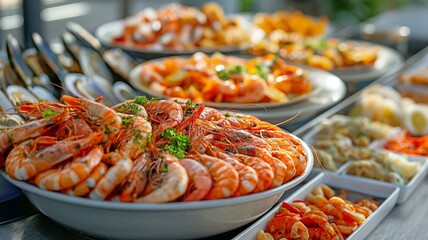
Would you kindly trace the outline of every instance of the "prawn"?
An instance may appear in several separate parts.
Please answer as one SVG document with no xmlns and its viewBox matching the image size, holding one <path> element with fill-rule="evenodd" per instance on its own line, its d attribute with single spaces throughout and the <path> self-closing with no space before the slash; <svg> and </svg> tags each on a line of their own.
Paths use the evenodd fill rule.
<svg viewBox="0 0 428 240">
<path fill-rule="evenodd" d="M 255 170 L 258 178 L 258 182 L 253 192 L 254 193 L 263 191 L 269 188 L 274 178 L 274 173 L 271 166 L 258 157 L 253 157 L 241 154 L 230 154 L 231 156 L 246 165 L 249 166 Z"/>
<path fill-rule="evenodd" d="M 63 191 L 62 192 L 69 195 L 73 196 L 77 196 L 79 197 L 84 196 L 91 192 L 91 191 L 105 174 L 107 172 L 108 168 L 106 164 L 102 162 L 99 163 L 99 164 L 88 177 L 88 178 L 82 181 L 73 187 L 70 188 Z"/>
<path fill-rule="evenodd" d="M 93 121 L 95 126 L 100 126 L 103 133 L 103 142 L 106 142 L 111 137 L 116 135 L 119 131 L 122 126 L 122 120 L 118 114 L 112 109 L 100 103 L 87 99 L 82 99 L 64 95 L 61 97 L 61 101 L 67 105 L 75 108 L 84 110 L 87 113 L 89 120 Z"/>
<path fill-rule="evenodd" d="M 266 92 L 268 88 L 267 83 L 260 77 L 255 75 L 251 75 L 244 79 L 243 82 L 237 85 L 238 89 L 238 94 L 233 96 L 225 95 L 224 100 L 225 102 L 246 103 L 253 103 L 260 102 L 266 96 Z"/>
<path fill-rule="evenodd" d="M 183 111 L 181 105 L 171 100 L 154 100 L 156 101 L 151 101 L 143 105 L 147 111 L 150 121 L 160 124 L 157 128 L 157 135 L 159 135 L 166 129 L 173 128 L 183 121 L 184 116 Z"/>
<path fill-rule="evenodd" d="M 197 161 L 192 159 L 181 159 L 180 164 L 185 168 L 191 182 L 186 192 L 183 197 L 182 201 L 197 201 L 203 199 L 208 193 L 211 190 L 213 183 L 211 176 L 207 168 Z"/>
<path fill-rule="evenodd" d="M 41 137 L 37 139 L 30 139 L 21 143 L 13 148 L 7 157 L 5 165 L 6 167 L 6 172 L 12 177 L 19 180 L 27 180 L 39 173 L 50 168 L 59 163 L 73 156 L 77 153 L 86 148 L 99 144 L 101 141 L 101 133 L 97 133 L 87 137 L 74 140 L 64 139 L 52 145 L 37 151 L 38 143 L 39 141 L 44 139 L 47 137 Z"/>
<path fill-rule="evenodd" d="M 156 187 L 154 190 L 147 194 L 142 197 L 135 199 L 135 203 L 136 202 L 160 203 L 173 201 L 177 199 L 185 193 L 188 187 L 189 182 L 189 178 L 187 174 L 186 169 L 182 166 L 177 158 L 169 154 L 161 153 L 160 157 L 155 158 L 155 161 L 161 161 L 163 168 L 163 172 L 161 175 L 163 179 L 161 185 Z"/>
<path fill-rule="evenodd" d="M 0 133 L 0 165 L 2 164 L 4 155 L 8 148 L 23 141 L 33 138 L 38 137 L 47 132 L 50 126 L 63 117 L 58 115 L 50 117 L 32 121 L 1 132 Z"/>
<path fill-rule="evenodd" d="M 55 191 L 62 190 L 72 187 L 88 177 L 92 171 L 101 161 L 103 155 L 103 151 L 101 147 L 96 146 L 89 151 L 89 153 L 84 156 L 75 158 L 68 163 L 62 167 L 54 169 L 47 170 L 35 176 L 35 181 L 36 185 L 43 189 L 51 190 Z"/>
<path fill-rule="evenodd" d="M 154 82 L 158 82 L 159 83 L 163 82 L 163 78 L 162 75 L 155 71 L 154 68 L 156 67 L 156 63 L 151 62 L 147 62 L 142 65 L 140 73 L 140 80 L 142 83 L 143 84 L 147 86 Z"/>
<path fill-rule="evenodd" d="M 109 194 L 113 192 L 116 187 L 126 178 L 131 171 L 133 166 L 132 160 L 125 156 L 119 153 L 111 152 L 112 153 L 105 154 L 103 160 L 107 159 L 112 163 L 114 163 L 114 165 L 108 169 L 104 176 L 103 175 L 94 188 L 89 194 L 90 199 L 102 200 L 106 199 Z"/>
<path fill-rule="evenodd" d="M 118 188 L 117 192 L 119 192 L 118 196 L 112 200 L 118 200 L 124 202 L 128 202 L 133 200 L 142 196 L 145 188 L 147 186 L 148 180 L 147 173 L 148 175 L 150 165 L 152 161 L 152 157 L 150 153 L 146 152 L 137 157 L 134 161 L 134 165 L 131 172 L 128 176 Z"/>
<path fill-rule="evenodd" d="M 213 180 L 213 186 L 209 193 L 203 198 L 208 200 L 217 199 L 227 198 L 233 196 L 239 186 L 239 174 L 232 165 L 218 158 L 203 154 L 196 153 L 194 159 L 198 159 L 209 171 Z"/>
<path fill-rule="evenodd" d="M 256 171 L 252 168 L 251 167 L 244 164 L 232 157 L 224 153 L 220 152 L 219 151 L 218 156 L 219 158 L 224 160 L 229 163 L 237 170 L 239 177 L 239 186 L 234 195 L 235 197 L 245 195 L 251 193 L 256 187 L 258 183 L 258 176 Z"/>
<path fill-rule="evenodd" d="M 287 152 L 278 150 L 274 150 L 273 152 L 272 150 L 272 156 L 278 159 L 284 163 L 286 165 L 287 169 L 286 175 L 284 179 L 284 183 L 289 181 L 293 178 L 296 173 L 296 168 L 293 160 L 289 154 Z"/>
<path fill-rule="evenodd" d="M 271 184 L 268 188 L 273 188 L 282 185 L 286 176 L 287 168 L 287 166 L 282 162 L 276 158 L 272 156 L 268 150 L 250 145 L 245 145 L 237 148 L 238 152 L 247 155 L 251 156 L 258 157 L 270 165 L 273 171 L 274 175 L 274 177 Z"/>
<path fill-rule="evenodd" d="M 116 149 L 121 153 L 133 159 L 139 155 L 143 152 L 149 140 L 152 129 L 151 124 L 142 117 L 118 113 L 122 120 L 123 125 L 119 132 L 116 136 L 111 143 L 117 147 Z"/>
<path fill-rule="evenodd" d="M 138 116 L 143 118 L 147 118 L 148 116 L 148 114 L 146 110 L 143 106 L 136 103 L 135 102 L 134 100 L 127 100 L 127 101 L 120 103 L 112 107 L 112 109 L 119 113 L 126 114 L 128 114 Z"/>
</svg>

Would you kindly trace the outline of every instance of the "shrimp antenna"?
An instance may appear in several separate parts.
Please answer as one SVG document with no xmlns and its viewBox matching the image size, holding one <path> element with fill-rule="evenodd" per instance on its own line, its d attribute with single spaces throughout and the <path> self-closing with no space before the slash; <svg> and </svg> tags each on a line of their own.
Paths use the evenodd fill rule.
<svg viewBox="0 0 428 240">
<path fill-rule="evenodd" d="M 319 159 L 319 158 L 316 151 L 315 147 L 312 146 L 314 145 L 309 144 L 308 145 L 311 149 L 314 154 L 314 157 L 320 165 L 323 170 L 323 171 L 327 176 L 329 180 L 330 181 L 331 181 L 331 177 L 328 172 L 324 167 Z"/>
<path fill-rule="evenodd" d="M 295 115 L 290 118 L 279 123 L 275 124 L 275 126 L 278 126 L 286 123 L 290 121 L 291 121 L 296 118 L 300 115 L 301 111 L 299 111 L 299 112 L 295 114 Z"/>
<path fill-rule="evenodd" d="M 51 81 L 49 81 L 49 83 L 58 88 L 62 90 L 72 94 L 73 96 L 78 98 L 79 96 L 75 93 L 63 87 L 62 86 L 55 83 Z"/>
</svg>

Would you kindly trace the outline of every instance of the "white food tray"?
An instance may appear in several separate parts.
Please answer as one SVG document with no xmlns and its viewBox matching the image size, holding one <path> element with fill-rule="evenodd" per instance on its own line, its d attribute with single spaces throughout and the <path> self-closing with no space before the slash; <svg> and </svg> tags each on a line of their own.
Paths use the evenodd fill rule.
<svg viewBox="0 0 428 240">
<path fill-rule="evenodd" d="M 368 183 L 359 179 L 352 178 L 341 175 L 334 175 L 328 176 L 325 174 L 321 174 L 303 186 L 292 195 L 286 199 L 286 202 L 292 202 L 295 200 L 303 200 L 307 194 L 311 192 L 314 187 L 324 184 L 334 188 L 344 189 L 348 191 L 350 200 L 354 200 L 356 198 L 362 198 L 369 199 L 376 198 L 381 204 L 366 220 L 363 224 L 354 231 L 347 239 L 365 239 L 369 234 L 388 214 L 394 207 L 398 198 L 400 189 L 392 184 L 384 184 Z M 280 208 L 282 204 L 278 204 L 264 216 L 234 238 L 232 240 L 240 240 L 255 239 L 256 235 L 259 230 L 264 230 L 269 220 L 273 218 L 275 214 Z"/>
<path fill-rule="evenodd" d="M 350 164 L 345 164 L 344 170 L 341 174 L 350 178 L 350 179 L 354 179 L 364 183 L 365 184 L 376 184 L 396 186 L 400 189 L 399 198 L 398 196 L 397 204 L 401 204 L 407 201 L 407 200 L 411 195 L 423 181 L 427 175 L 428 169 L 428 161 L 422 158 L 408 155 L 400 154 L 404 157 L 409 161 L 414 162 L 419 162 L 421 165 L 419 172 L 405 185 L 399 185 L 387 182 L 385 182 L 374 179 L 347 174 L 346 171 Z"/>
</svg>

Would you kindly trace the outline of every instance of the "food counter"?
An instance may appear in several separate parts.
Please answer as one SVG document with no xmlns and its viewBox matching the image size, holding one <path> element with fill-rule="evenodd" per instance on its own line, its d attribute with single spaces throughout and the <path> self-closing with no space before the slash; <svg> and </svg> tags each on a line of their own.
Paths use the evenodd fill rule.
<svg viewBox="0 0 428 240">
<path fill-rule="evenodd" d="M 149 60 L 134 69 L 129 76 L 129 82 L 134 89 L 125 84 L 128 93 L 136 94 L 139 90 L 148 96 L 154 96 L 159 98 L 178 97 L 166 94 L 170 91 L 163 91 L 157 92 L 157 88 L 149 89 L 151 85 L 143 86 L 145 76 L 141 74 L 141 68 L 145 69 L 150 73 L 153 73 L 155 76 L 149 76 L 148 78 L 162 77 L 165 80 L 167 89 L 172 80 L 175 83 L 188 81 L 185 78 L 188 77 L 188 73 L 197 69 L 196 73 L 201 73 L 197 68 L 197 64 L 194 66 L 187 65 L 180 70 L 180 65 L 182 62 L 189 61 L 192 64 L 196 59 L 204 59 L 204 64 L 210 66 L 210 60 L 222 65 L 216 65 L 215 72 L 219 78 L 232 82 L 236 81 L 237 85 L 247 74 L 256 74 L 260 85 L 269 89 L 274 89 L 275 94 L 265 94 L 256 103 L 260 104 L 265 110 L 256 109 L 261 106 L 252 106 L 253 102 L 236 102 L 235 104 L 230 102 L 231 96 L 226 94 L 219 98 L 219 95 L 210 95 L 216 98 L 202 99 L 209 96 L 210 92 L 204 92 L 208 88 L 204 86 L 198 89 L 192 85 L 192 92 L 186 90 L 187 95 L 182 98 L 195 100 L 196 102 L 206 102 L 206 106 L 223 108 L 223 112 L 214 112 L 214 118 L 220 118 L 215 120 L 207 120 L 207 121 L 219 121 L 219 119 L 226 119 L 228 118 L 238 120 L 244 117 L 245 121 L 253 118 L 229 110 L 234 108 L 270 122 L 285 124 L 282 127 L 292 133 L 290 135 L 280 130 L 275 125 L 262 125 L 262 130 L 256 128 L 257 124 L 249 127 L 254 135 L 245 135 L 244 139 L 248 140 L 249 137 L 264 137 L 263 134 L 272 134 L 273 136 L 267 138 L 278 138 L 276 134 L 280 134 L 290 142 L 293 149 L 290 153 L 296 153 L 296 158 L 293 161 L 302 161 L 303 156 L 305 167 L 299 169 L 297 163 L 292 164 L 295 168 L 293 173 L 290 171 L 284 174 L 279 169 L 285 169 L 285 172 L 292 165 L 283 167 L 280 162 L 263 163 L 268 166 L 272 165 L 272 174 L 269 184 L 260 193 L 257 192 L 250 197 L 234 198 L 219 201 L 222 203 L 217 205 L 202 201 L 192 204 L 176 202 L 168 205 L 168 208 L 174 216 L 171 216 L 171 221 L 176 217 L 193 221 L 188 215 L 194 214 L 194 209 L 204 209 L 205 212 L 215 218 L 219 216 L 214 216 L 217 212 L 209 209 L 223 205 L 231 205 L 235 216 L 241 214 L 242 218 L 248 218 L 247 223 L 243 226 L 239 223 L 241 227 L 220 234 L 207 237 L 204 239 L 231 239 L 236 237 L 236 239 L 253 239 L 256 238 L 255 233 L 265 229 L 267 221 L 276 215 L 277 211 L 286 209 L 289 211 L 287 214 L 294 214 L 293 216 L 302 220 L 299 223 L 308 222 L 309 217 L 314 217 L 307 206 L 301 206 L 302 200 L 305 199 L 307 205 L 309 201 L 308 196 L 313 193 L 313 199 L 319 199 L 310 204 L 320 204 L 318 200 L 322 198 L 330 204 L 340 204 L 334 201 L 339 201 L 345 209 L 355 211 L 350 214 L 355 217 L 352 230 L 350 233 L 342 221 L 346 221 L 337 216 L 330 221 L 335 228 L 331 234 L 343 234 L 351 239 L 361 239 L 362 237 L 367 237 L 367 239 L 396 239 L 396 238 L 414 238 L 414 239 L 423 239 L 426 234 L 422 227 L 428 218 L 428 206 L 425 205 L 426 193 L 428 191 L 427 182 L 427 161 L 422 157 L 409 157 L 409 156 L 400 155 L 401 157 L 397 157 L 399 154 L 391 153 L 391 155 L 378 155 L 388 158 L 388 161 L 384 160 L 380 162 L 385 162 L 385 166 L 379 167 L 379 163 L 376 166 L 382 169 L 382 174 L 367 173 L 364 169 L 357 174 L 349 171 L 349 166 L 361 160 L 365 161 L 364 158 L 358 159 L 348 154 L 345 163 L 342 162 L 343 165 L 337 165 L 339 170 L 320 170 L 319 164 L 323 164 L 327 168 L 326 162 L 313 162 L 318 160 L 320 145 L 307 138 L 306 134 L 315 128 L 326 125 L 326 120 L 332 119 L 332 116 L 337 114 L 349 114 L 363 115 L 366 114 L 363 103 L 361 103 L 361 100 L 371 94 L 380 94 L 382 97 L 388 98 L 395 94 L 387 93 L 388 90 L 376 92 L 383 86 L 396 86 L 398 80 L 405 73 L 413 71 L 414 66 L 428 65 L 428 48 L 425 49 L 401 64 L 402 59 L 396 52 L 387 48 L 378 47 L 376 53 L 379 53 L 376 67 L 358 66 L 350 70 L 329 68 L 330 65 L 317 65 L 318 62 L 312 62 L 312 67 L 328 68 L 323 70 L 329 70 L 345 81 L 348 88 L 348 95 L 351 95 L 343 100 L 345 92 L 337 89 L 344 89 L 344 85 L 330 84 L 331 89 L 325 86 L 320 80 L 313 80 L 317 78 L 330 81 L 330 83 L 336 81 L 341 82 L 339 78 L 336 78 L 334 75 L 322 71 L 301 67 L 288 67 L 282 61 L 277 59 L 278 56 L 272 57 L 267 55 L 260 58 L 247 59 L 229 59 L 219 54 L 212 55 L 195 54 L 187 59 L 184 58 L 178 62 L 176 72 L 167 72 L 169 69 L 162 69 L 162 65 L 154 66 L 153 69 L 150 68 L 154 65 L 159 64 L 160 60 L 154 60 L 153 65 Z M 12 179 L 11 176 L 16 179 L 32 178 L 17 171 L 8 171 L 7 174 L 2 170 L 3 177 L 14 184 L 22 188 L 28 196 L 21 195 L 0 203 L 0 239 L 98 239 L 75 230 L 63 225 L 68 225 L 72 219 L 82 219 L 82 216 L 73 216 L 73 207 L 80 205 L 77 209 L 83 213 L 87 212 L 84 210 L 88 206 L 88 215 L 90 219 L 99 219 L 106 222 L 98 224 L 91 222 L 97 228 L 98 233 L 95 231 L 92 234 L 103 236 L 99 231 L 106 227 L 105 223 L 112 224 L 109 228 L 114 228 L 115 223 L 112 223 L 105 218 L 112 217 L 114 220 L 117 216 L 108 215 L 109 212 L 100 211 L 98 215 L 94 218 L 94 213 L 103 208 L 110 210 L 111 207 L 111 212 L 124 210 L 124 214 L 120 213 L 118 219 L 134 209 L 137 210 L 149 211 L 147 213 L 154 214 L 149 216 L 156 218 L 156 213 L 149 213 L 162 210 L 157 213 L 167 216 L 168 214 L 158 204 L 148 204 L 150 206 L 139 209 L 138 206 L 132 206 L 132 204 L 118 204 L 105 201 L 100 203 L 93 203 L 92 200 L 70 197 L 64 194 L 55 193 L 42 190 L 28 183 L 20 182 Z M 82 91 L 83 88 L 74 88 L 71 85 L 65 86 L 68 90 L 82 95 L 83 98 L 90 98 L 109 106 L 112 106 L 127 99 L 130 99 L 130 97 L 122 99 L 118 95 L 114 96 L 115 93 L 106 91 L 109 89 L 95 88 L 101 86 L 96 84 L 107 84 L 102 86 L 111 86 L 111 83 L 103 81 L 94 81 L 92 83 L 96 85 L 88 85 L 87 87 L 96 89 L 98 92 Z M 357 139 L 351 139 L 356 148 L 371 147 L 364 153 L 380 152 L 384 145 L 377 146 L 374 144 L 377 140 L 384 141 L 391 139 L 397 135 L 394 135 L 394 127 L 388 126 L 388 134 L 381 132 L 384 127 L 376 129 L 376 125 L 370 127 L 364 126 L 375 132 L 375 135 L 386 135 L 377 139 L 361 135 L 368 134 L 363 131 L 358 134 Z M 210 142 L 203 142 L 204 144 L 211 144 L 210 151 L 216 152 L 216 147 L 224 147 L 225 159 L 222 160 L 226 161 L 228 155 L 237 157 L 245 148 L 231 149 L 232 143 L 242 141 L 235 133 L 228 136 L 232 139 L 231 142 L 227 138 L 211 135 L 218 132 L 217 128 L 213 128 L 211 125 L 199 125 L 205 128 L 199 128 L 210 133 L 210 135 L 218 137 L 220 140 L 214 139 L 208 139 Z M 309 81 L 309 87 L 300 97 L 299 94 L 286 92 L 280 82 L 269 82 L 269 74 L 275 74 L 282 71 L 280 68 L 286 66 L 289 75 L 282 75 L 283 78 L 291 78 L 292 75 L 298 73 L 298 81 L 303 81 L 306 85 Z M 73 78 L 76 83 L 76 78 L 69 77 L 76 73 L 69 73 L 68 70 L 63 69 L 50 51 L 48 46 L 39 35 L 32 36 L 38 52 L 42 53 L 45 61 L 52 63 L 55 67 L 54 73 L 61 82 L 62 78 L 69 79 L 67 82 L 73 81 Z M 424 122 L 422 122 L 422 131 L 419 126 L 414 125 L 421 124 L 418 118 L 409 129 L 409 122 L 398 122 L 403 119 L 394 119 L 394 114 L 402 114 L 399 112 L 400 109 L 394 108 L 395 105 L 392 103 L 387 106 L 379 106 L 376 107 L 386 107 L 381 112 L 385 114 L 369 114 L 369 116 L 378 120 L 394 121 L 394 124 L 400 125 L 413 133 L 426 132 Z M 185 132 L 190 136 L 190 121 L 195 121 L 194 115 L 198 120 L 205 106 L 196 104 L 192 101 L 180 102 L 180 100 L 175 100 L 175 104 L 180 105 L 186 109 L 186 116 L 182 122 L 189 125 L 180 125 L 180 132 L 177 135 L 183 134 Z M 312 111 L 302 114 L 300 117 L 297 112 L 297 121 L 294 122 L 289 111 L 286 116 L 284 111 L 282 114 L 281 110 L 284 110 L 289 106 L 286 101 L 290 101 L 291 107 L 286 109 L 293 109 L 293 105 L 303 109 L 306 107 Z M 176 131 L 169 133 L 171 136 L 165 138 L 167 131 L 155 132 L 153 139 L 157 141 L 162 138 L 163 142 L 173 141 L 172 135 L 175 137 Z M 146 172 L 149 179 L 151 174 L 159 174 L 160 176 L 165 176 L 160 174 L 166 174 L 170 163 L 172 167 L 173 162 L 162 162 L 160 173 L 153 170 Z M 370 203 L 376 203 L 378 205 L 372 209 L 358 204 L 359 199 L 350 207 L 351 198 L 353 202 L 356 198 L 368 198 L 363 200 L 371 201 Z M 339 46 L 356 47 L 352 44 L 361 44 L 357 42 L 348 43 L 352 45 L 347 46 L 343 43 L 337 43 L 336 40 L 330 42 L 310 42 L 315 45 L 333 44 L 333 50 Z M 336 191 L 338 197 L 324 192 L 325 196 L 317 195 L 320 190 L 319 184 L 325 184 L 327 188 L 332 188 L 330 191 Z M 117 200 L 124 196 L 112 191 L 100 197 L 101 199 Z M 72 110 L 69 111 L 78 111 L 73 109 L 78 101 L 71 97 L 61 98 Z M 119 105 L 114 107 L 115 111 L 120 112 L 121 114 L 131 114 L 127 111 L 131 109 L 125 108 L 127 105 Z M 55 112 L 53 114 L 51 109 L 43 111 L 41 118 L 53 118 L 59 113 Z M 268 212 L 267 209 L 255 209 L 254 206 L 260 207 L 260 204 L 250 205 L 257 201 L 265 201 L 265 205 L 272 206 Z M 147 119 L 150 119 L 157 124 L 162 121 L 153 117 L 160 113 L 154 114 L 152 111 L 144 114 L 146 114 Z M 181 232 L 173 227 L 179 227 L 178 223 L 177 226 L 156 226 L 159 230 L 166 227 L 169 230 L 165 232 Z M 151 99 L 144 98 L 143 103 L 136 104 L 148 107 L 152 102 L 160 99 Z M 35 179 L 35 182 L 29 182 L 44 189 L 47 185 L 42 181 Z M 122 131 L 126 131 L 130 123 L 129 120 L 134 118 L 125 118 L 122 115 L 121 122 L 125 124 L 125 119 L 127 123 Z M 8 39 L 8 51 L 15 51 L 12 37 Z M 179 196 L 173 198 L 172 201 L 182 201 L 187 196 L 184 191 Z M 279 103 L 280 110 L 274 108 L 278 106 L 274 101 L 278 96 L 286 96 L 279 99 L 287 99 Z M 35 208 L 43 209 L 42 211 L 48 211 L 44 213 L 47 215 L 54 215 L 58 222 L 47 217 Z M 20 113 L 28 114 L 33 117 L 38 115 L 30 115 L 34 112 L 24 112 L 28 110 L 18 105 Z M 111 133 L 108 128 L 104 133 L 98 133 L 99 131 L 95 130 L 94 136 L 109 135 Z M 61 190 L 55 185 L 50 187 L 52 190 L 60 190 L 65 193 L 69 187 L 63 187 Z M 242 219 L 226 218 L 233 226 Z M 70 31 L 82 32 L 82 28 L 70 25 Z M 415 110 L 419 107 L 418 103 L 411 102 L 405 102 Z M 180 207 L 189 209 L 185 209 L 188 214 L 185 215 L 177 215 L 177 212 L 180 213 Z M 102 151 L 106 151 L 106 155 L 112 151 L 108 143 L 105 150 L 103 145 Z M 207 231 L 212 232 L 212 230 L 220 232 L 219 230 L 215 230 L 218 226 L 206 227 Z M 367 75 L 360 78 L 357 73 L 363 69 Z M 56 199 L 52 202 L 52 208 L 46 204 L 46 200 Z M 234 192 L 241 186 L 243 191 L 246 191 L 242 185 L 235 184 Z M 93 124 L 90 127 L 96 129 L 100 126 L 90 121 L 89 124 Z M 155 146 L 166 151 L 168 145 Z M 105 99 L 97 99 L 95 96 L 99 95 L 107 96 Z M 283 122 L 281 118 L 291 118 L 291 122 Z M 335 143 L 334 140 L 337 140 L 335 133 L 330 140 L 334 141 L 326 143 Z M 183 149 L 182 155 L 175 155 L 176 157 L 184 155 L 184 151 L 189 150 L 190 146 Z M 194 226 L 199 228 L 196 234 L 201 234 L 201 229 L 205 228 L 200 226 Z M 92 231 L 78 225 L 74 228 L 81 228 L 88 232 Z M 328 145 L 326 149 L 321 149 L 327 151 L 327 154 L 332 154 Z M 127 82 L 127 74 L 122 76 L 122 81 Z M 197 155 L 189 155 L 193 157 L 203 157 L 196 152 L 192 153 Z M 332 98 L 328 104 L 322 105 L 322 102 Z M 312 150 L 305 144 L 310 143 L 315 148 Z M 352 91 L 358 90 L 361 87 L 366 87 L 352 95 Z M 133 215 L 133 220 L 129 220 L 135 222 L 138 218 L 137 215 Z M 28 76 L 28 71 L 19 71 L 24 73 L 24 78 Z M 124 233 L 126 236 L 138 236 L 131 233 Z M 347 145 L 347 139 L 338 145 Z M 335 90 L 340 92 L 339 95 L 333 95 Z M 262 79 L 272 85 L 266 86 Z M 349 130 L 340 130 L 342 135 Z M 13 139 L 8 136 L 8 142 L 13 142 Z M 225 198 L 231 197 L 228 193 L 222 192 L 226 195 Z M 323 210 L 325 205 L 316 205 Z M 168 60 L 160 64 L 171 64 Z M 250 103 L 249 105 L 240 106 L 241 103 Z M 244 194 L 251 193 L 256 186 Z M 304 141 L 293 137 L 293 135 L 302 138 Z M 130 202 L 138 199 L 140 202 L 143 198 L 136 198 Z M 67 204 L 71 203 L 70 209 L 67 209 Z M 278 115 L 278 119 L 269 115 Z M 261 184 L 257 184 L 257 189 L 261 188 Z M 61 219 L 61 213 L 67 220 Z M 207 66 L 206 69 L 208 73 L 211 70 Z M 154 192 L 153 185 L 149 191 Z M 242 209 L 232 207 L 239 205 Z M 120 42 L 123 42 L 123 39 L 115 39 Z M 85 83 L 91 83 L 91 81 L 84 80 Z M 346 121 L 339 124 L 347 125 Z M 85 75 L 90 75 L 83 69 Z M 137 98 L 131 104 L 137 103 Z M 94 104 L 90 99 L 88 104 Z M 378 79 L 371 83 L 369 80 Z M 116 153 L 124 150 L 118 150 L 117 146 Z M 82 196 L 89 196 L 88 192 Z M 214 155 L 219 158 L 223 155 Z M 110 70 L 115 67 L 108 66 Z M 33 206 L 29 200 L 36 204 Z M 264 111 L 268 112 L 266 114 L 261 114 Z M 74 194 L 73 189 L 69 194 Z M 302 209 L 297 209 L 298 204 Z M 226 65 L 232 61 L 232 65 Z M 363 120 L 364 123 L 371 120 Z M 197 138 L 191 138 L 192 142 Z M 197 160 L 203 162 L 209 160 Z M 226 211 L 220 208 L 218 211 Z M 287 55 L 281 56 L 286 59 Z M 98 51 L 106 52 L 104 49 Z M 238 176 L 236 182 L 240 181 Z M 139 227 L 132 224 L 134 228 Z M 367 54 L 370 55 L 370 48 Z M 315 56 L 314 59 L 322 56 Z M 213 84 L 220 84 L 214 81 Z M 222 103 L 223 98 L 227 99 Z M 127 222 L 120 222 L 122 225 Z M 23 67 L 16 63 L 18 67 Z M 170 74 L 175 74 L 171 78 Z M 82 78 L 86 77 L 84 75 L 80 76 Z M 207 82 L 212 80 L 207 78 Z M 243 99 L 238 97 L 233 99 Z M 31 109 L 31 104 L 27 103 Z M 362 145 L 357 145 L 363 141 Z M 140 150 L 145 148 L 140 146 Z M 268 152 L 270 154 L 280 154 Z M 187 179 L 185 184 L 187 189 Z M 156 236 L 151 232 L 151 236 Z M 362 46 L 368 47 L 362 43 Z M 220 70 L 217 67 L 222 66 Z M 293 97 L 296 97 L 295 103 Z M 299 171 L 299 174 L 296 174 L 296 171 Z M 375 180 L 366 178 L 375 178 Z M 180 235 L 181 238 L 186 235 Z M 266 60 L 268 63 L 262 62 Z M 135 67 L 136 63 L 132 63 Z M 263 122 L 255 122 L 259 124 Z M 156 129 L 159 125 L 155 125 Z M 172 154 L 172 150 L 168 150 Z M 121 181 L 124 185 L 125 181 Z M 306 58 L 303 61 L 308 61 Z M 306 76 L 311 76 L 307 79 Z M 205 151 L 202 154 L 207 154 Z M 363 187 L 364 189 L 357 190 Z M 207 196 L 207 191 L 204 196 Z M 43 116 L 47 114 L 50 116 Z M 352 138 L 351 136 L 344 136 Z M 101 145 L 105 144 L 103 141 Z M 357 175 L 357 176 L 350 176 L 350 175 Z M 264 239 L 257 237 L 257 239 Z M 152 140 L 151 134 L 149 135 Z M 213 76 L 209 74 L 207 76 Z M 149 147 L 149 143 L 146 146 Z M 255 156 L 258 157 L 258 153 Z M 231 210 L 225 210 L 231 212 Z M 224 228 L 226 229 L 228 224 Z"/>
</svg>

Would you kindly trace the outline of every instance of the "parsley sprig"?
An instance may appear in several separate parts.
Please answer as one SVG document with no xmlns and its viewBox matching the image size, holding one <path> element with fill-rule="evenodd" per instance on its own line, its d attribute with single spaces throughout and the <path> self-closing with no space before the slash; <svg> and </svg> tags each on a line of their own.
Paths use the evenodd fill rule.
<svg viewBox="0 0 428 240">
<path fill-rule="evenodd" d="M 169 143 L 164 146 L 163 145 L 163 149 L 167 151 L 171 154 L 175 156 L 180 159 L 185 158 L 185 152 L 190 146 L 190 141 L 188 137 L 184 135 L 183 135 L 182 131 L 177 133 L 175 129 L 171 128 L 164 130 L 164 132 L 159 136 L 165 139 L 169 140 Z"/>
</svg>

